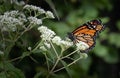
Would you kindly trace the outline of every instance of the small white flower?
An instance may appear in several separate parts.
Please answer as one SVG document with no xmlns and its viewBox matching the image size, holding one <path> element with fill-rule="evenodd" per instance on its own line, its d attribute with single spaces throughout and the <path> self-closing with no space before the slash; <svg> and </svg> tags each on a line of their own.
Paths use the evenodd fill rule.
<svg viewBox="0 0 120 78">
<path fill-rule="evenodd" d="M 69 47 L 73 45 L 73 42 L 66 41 L 62 40 L 61 43 L 61 45 L 65 47 Z"/>
<path fill-rule="evenodd" d="M 25 2 L 23 1 L 14 0 L 10 0 L 12 5 L 14 2 L 15 4 L 20 5 L 25 5 Z"/>
<path fill-rule="evenodd" d="M 50 18 L 55 18 L 52 12 L 51 11 L 47 11 L 46 14 L 47 17 Z"/>
<path fill-rule="evenodd" d="M 42 33 L 45 33 L 43 32 L 47 31 L 48 28 L 45 26 L 41 26 L 37 28 L 39 29 L 38 30 Z"/>
<path fill-rule="evenodd" d="M 19 14 L 17 18 L 22 22 L 27 22 L 26 16 L 22 13 L 20 13 L 20 16 Z"/>
<path fill-rule="evenodd" d="M 20 6 L 25 5 L 25 2 L 23 1 L 19 1 L 21 2 L 16 2 L 16 4 Z"/>
<path fill-rule="evenodd" d="M 60 44 L 62 51 L 63 51 L 67 49 L 73 45 L 73 42 L 66 41 L 62 40 L 61 42 L 61 46 Z"/>
<path fill-rule="evenodd" d="M 30 47 L 28 47 L 28 49 L 30 52 L 32 48 Z"/>
<path fill-rule="evenodd" d="M 30 23 L 39 25 L 42 24 L 42 20 L 35 17 L 30 16 L 29 18 L 28 16 L 28 21 L 29 19 Z"/>
<path fill-rule="evenodd" d="M 52 39 L 56 33 L 53 31 L 44 26 L 40 26 L 39 28 L 38 26 L 38 29 L 41 34 L 41 36 L 40 37 L 44 40 L 48 40 L 48 41 Z"/>
<path fill-rule="evenodd" d="M 19 19 L 11 17 L 7 16 L 9 17 L 7 17 L 4 15 L 3 14 L 1 21 L 0 20 L 1 25 L 0 23 L 1 26 L 0 27 L 2 31 L 6 30 L 7 31 L 11 30 L 12 31 L 16 31 L 17 27 L 18 26 L 22 26 L 23 25 L 23 21 L 22 23 Z"/>
<path fill-rule="evenodd" d="M 25 9 L 36 9 L 35 6 L 31 5 L 26 5 L 22 8 Z"/>
<path fill-rule="evenodd" d="M 26 5 L 22 8 L 24 9 L 33 10 L 38 10 L 40 8 L 33 5 Z"/>
<path fill-rule="evenodd" d="M 16 18 L 20 20 L 24 20 L 26 23 L 26 16 L 22 13 L 16 10 L 12 10 L 14 11 L 6 12 L 5 11 L 4 16 L 9 17 L 11 17 Z"/>
<path fill-rule="evenodd" d="M 80 57 L 85 59 L 86 58 L 88 57 L 87 53 L 80 53 Z"/>
<path fill-rule="evenodd" d="M 19 28 L 23 28 L 24 24 L 25 21 L 26 23 L 26 18 L 24 14 L 17 11 L 11 11 L 9 12 L 5 12 L 3 16 L 2 14 L 0 17 L 0 29 L 3 31 L 16 31 L 18 27 Z"/>
<path fill-rule="evenodd" d="M 39 8 L 38 11 L 38 13 L 42 14 L 45 13 L 45 10 L 41 8 Z"/>
<path fill-rule="evenodd" d="M 44 40 L 48 40 L 48 41 L 52 39 L 53 38 L 55 34 L 51 31 L 46 31 L 46 32 L 41 34 L 41 38 Z"/>
<path fill-rule="evenodd" d="M 40 46 L 39 50 L 40 49 L 44 51 L 46 51 L 48 50 L 44 47 L 46 46 Z"/>
<path fill-rule="evenodd" d="M 36 22 L 36 24 L 39 24 L 37 25 L 42 24 L 42 20 L 40 19 L 39 18 Z"/>
<path fill-rule="evenodd" d="M 23 9 L 33 10 L 39 13 L 40 14 L 46 13 L 45 12 L 45 10 L 39 7 L 31 5 L 25 5 Z"/>
<path fill-rule="evenodd" d="M 44 45 L 48 48 L 49 48 L 50 50 L 51 46 L 48 42 L 44 42 Z"/>
<path fill-rule="evenodd" d="M 61 47 L 62 49 L 63 50 L 64 50 L 72 46 L 73 44 L 74 43 L 67 40 L 62 40 L 59 36 L 55 36 L 52 40 L 53 43 Z"/>
<path fill-rule="evenodd" d="M 89 48 L 89 45 L 84 42 L 80 41 L 78 41 L 80 42 L 76 44 L 77 48 L 77 50 L 85 50 Z"/>
<path fill-rule="evenodd" d="M 19 12 L 15 10 L 8 12 L 3 13 L 5 14 L 3 15 L 8 16 L 15 17 L 17 15 L 19 15 Z"/>
<path fill-rule="evenodd" d="M 52 40 L 52 42 L 56 44 L 57 45 L 61 45 L 61 40 L 62 40 L 59 36 L 55 36 Z"/>
</svg>

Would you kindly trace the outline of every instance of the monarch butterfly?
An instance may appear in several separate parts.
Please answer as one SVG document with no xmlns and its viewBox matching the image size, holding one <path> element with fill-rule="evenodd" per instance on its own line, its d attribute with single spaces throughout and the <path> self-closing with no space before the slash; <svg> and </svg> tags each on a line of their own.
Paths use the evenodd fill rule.
<svg viewBox="0 0 120 78">
<path fill-rule="evenodd" d="M 88 48 L 85 49 L 80 51 L 85 52 L 86 52 L 93 48 L 94 47 L 96 42 L 95 43 L 96 37 L 98 34 L 98 33 L 102 31 L 105 27 L 102 23 L 103 22 L 99 19 L 95 20 L 92 20 L 86 23 L 85 23 L 81 26 L 75 29 L 73 32 L 69 33 L 68 34 L 69 39 L 71 39 L 75 44 L 80 42 L 80 41 L 88 45 Z"/>
</svg>

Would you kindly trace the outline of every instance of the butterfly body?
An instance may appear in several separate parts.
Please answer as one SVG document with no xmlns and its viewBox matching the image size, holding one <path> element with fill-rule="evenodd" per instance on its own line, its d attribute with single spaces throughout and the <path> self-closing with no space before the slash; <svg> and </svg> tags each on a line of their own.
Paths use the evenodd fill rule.
<svg viewBox="0 0 120 78">
<path fill-rule="evenodd" d="M 68 32 L 68 36 L 75 44 L 80 42 L 81 41 L 88 45 L 89 47 L 86 49 L 81 51 L 87 51 L 94 47 L 95 45 L 96 35 L 97 37 L 98 33 L 104 29 L 104 24 L 103 26 L 101 20 L 92 20 L 90 21 L 75 29 L 73 32 L 69 33 Z"/>
</svg>

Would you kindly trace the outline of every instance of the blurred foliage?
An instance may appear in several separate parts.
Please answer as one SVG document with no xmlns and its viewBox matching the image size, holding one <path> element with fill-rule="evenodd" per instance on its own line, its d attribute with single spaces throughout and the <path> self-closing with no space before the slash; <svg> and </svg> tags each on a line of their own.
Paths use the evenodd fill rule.
<svg viewBox="0 0 120 78">
<path fill-rule="evenodd" d="M 115 16 L 116 12 L 119 12 L 119 9 L 115 9 L 116 5 L 118 8 L 120 1 L 118 0 L 69 0 L 34 0 L 36 1 L 30 0 L 25 0 L 27 4 L 32 4 L 48 9 L 52 10 L 55 14 L 57 19 L 53 20 L 46 20 L 44 21 L 44 25 L 49 26 L 48 28 L 50 28 L 55 31 L 58 35 L 64 38 L 67 37 L 67 32 L 71 32 L 72 31 L 77 27 L 88 21 L 92 19 L 101 19 L 103 23 L 104 23 L 106 27 L 104 31 L 100 33 L 97 39 L 96 44 L 96 45 L 93 50 L 92 50 L 87 54 L 89 55 L 87 59 L 83 60 L 81 60 L 75 64 L 69 67 L 71 68 L 67 69 L 67 75 L 65 70 L 58 72 L 51 77 L 52 78 L 117 78 L 120 72 L 118 68 L 119 68 L 120 50 L 120 14 Z M 12 50 L 10 54 L 9 59 L 12 59 L 17 57 L 21 55 L 25 58 L 19 61 L 19 64 L 17 60 L 11 63 L 13 64 L 5 62 L 6 66 L 6 70 L 9 74 L 9 78 L 25 78 L 26 75 L 26 78 L 44 78 L 44 76 L 49 72 L 46 72 L 45 60 L 44 56 L 40 53 L 36 51 L 36 54 L 31 55 L 40 63 L 34 63 L 36 62 L 32 61 L 27 57 L 25 57 L 28 53 L 21 53 L 24 51 L 23 47 L 33 46 L 35 42 L 39 39 L 39 37 L 38 32 L 37 34 L 34 28 L 32 31 L 29 31 L 33 34 L 32 35 L 26 34 L 27 35 L 22 38 L 24 38 L 22 42 L 26 44 L 21 45 L 20 40 Z M 19 9 L 23 6 L 19 6 L 15 4 L 10 2 L 15 0 L 8 1 L 10 0 L 0 0 L 0 14 L 2 14 L 6 11 L 7 11 L 15 9 L 21 10 Z M 7 78 L 3 76 L 6 73 L 1 72 L 0 74 L 0 78 Z M 0 71 L 4 69 L 0 62 Z M 15 50 L 19 51 L 16 54 Z M 64 66 L 66 66 L 66 65 L 63 61 Z M 1 58 L 2 54 L 0 54 Z M 72 47 L 70 50 L 73 49 Z"/>
</svg>

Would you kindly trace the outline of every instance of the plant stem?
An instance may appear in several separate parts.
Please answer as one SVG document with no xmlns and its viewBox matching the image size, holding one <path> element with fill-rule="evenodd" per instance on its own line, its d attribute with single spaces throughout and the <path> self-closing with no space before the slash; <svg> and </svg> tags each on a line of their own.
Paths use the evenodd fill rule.
<svg viewBox="0 0 120 78">
<path fill-rule="evenodd" d="M 22 58 L 21 56 L 19 57 L 18 57 L 8 61 L 8 62 L 12 62 Z"/>
<path fill-rule="evenodd" d="M 48 78 L 57 65 L 59 62 L 60 58 L 58 59 L 57 59 L 54 65 L 50 71 L 50 72 L 46 78 Z"/>
<path fill-rule="evenodd" d="M 57 57 L 59 58 L 58 54 L 55 48 L 54 47 L 54 46 L 50 40 L 50 43 Z"/>
<path fill-rule="evenodd" d="M 77 52 L 79 50 L 76 50 L 67 55 L 61 58 L 62 59 L 66 58 Z"/>
<path fill-rule="evenodd" d="M 81 57 L 79 57 L 79 58 L 75 60 L 71 63 L 66 66 L 67 67 L 71 66 L 72 65 L 81 59 Z M 58 69 L 52 72 L 54 72 L 54 73 L 59 71 L 65 68 L 66 67 L 61 67 L 63 68 Z"/>
<path fill-rule="evenodd" d="M 49 58 L 47 57 L 46 53 L 44 53 L 46 60 L 48 71 L 50 70 L 49 63 L 47 59 Z"/>
</svg>

